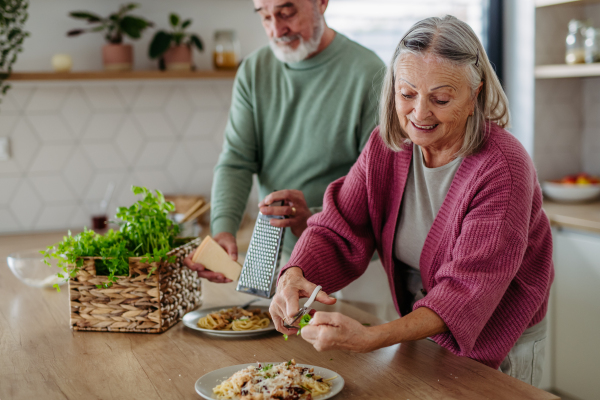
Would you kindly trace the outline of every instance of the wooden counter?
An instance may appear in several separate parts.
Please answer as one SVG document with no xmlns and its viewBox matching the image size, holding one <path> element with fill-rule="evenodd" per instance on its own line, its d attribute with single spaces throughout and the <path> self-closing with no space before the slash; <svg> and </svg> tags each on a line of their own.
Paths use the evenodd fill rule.
<svg viewBox="0 0 600 400">
<path fill-rule="evenodd" d="M 330 368 L 345 378 L 346 386 L 335 399 L 559 399 L 553 395 L 528 385 L 472 360 L 455 356 L 433 342 L 426 340 L 392 346 L 365 355 L 338 351 L 318 353 L 310 344 L 295 336 L 286 341 L 277 332 L 251 339 L 226 339 L 209 336 L 189 329 L 180 323 L 161 335 L 70 331 L 68 323 L 69 314 L 67 291 L 44 290 L 27 287 L 15 278 L 7 267 L 6 256 L 11 252 L 42 247 L 60 240 L 63 233 L 14 236 L 0 236 L 0 399 L 200 399 L 194 389 L 194 381 L 207 372 L 230 365 L 259 361 L 282 361 L 295 358 L 298 362 Z M 235 292 L 234 285 L 203 284 L 204 307 L 239 304 L 252 297 Z M 373 316 L 347 304 L 341 303 L 328 309 L 339 311 L 364 323 L 376 324 L 382 322 Z"/>
<path fill-rule="evenodd" d="M 545 199 L 543 207 L 552 224 L 556 226 L 571 228 L 584 230 L 600 234 L 600 202 L 572 204 L 564 203 L 557 203 Z"/>
</svg>

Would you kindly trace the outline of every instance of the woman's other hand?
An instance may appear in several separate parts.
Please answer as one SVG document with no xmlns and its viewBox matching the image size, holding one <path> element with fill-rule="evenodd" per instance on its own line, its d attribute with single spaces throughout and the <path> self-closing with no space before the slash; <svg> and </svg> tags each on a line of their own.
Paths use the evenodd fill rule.
<svg viewBox="0 0 600 400">
<path fill-rule="evenodd" d="M 366 327 L 356 320 L 339 313 L 317 312 L 308 324 L 301 331 L 302 337 L 314 346 L 317 351 L 336 350 L 346 350 L 363 353 L 404 342 L 420 340 L 449 330 L 442 319 L 433 311 L 425 307 L 420 307 L 407 315 L 394 321 L 372 327 Z"/>
<path fill-rule="evenodd" d="M 293 318 L 299 310 L 299 299 L 309 297 L 317 286 L 305 279 L 302 270 L 298 267 L 292 267 L 284 271 L 284 273 L 280 278 L 277 285 L 277 291 L 271 303 L 269 311 L 277 330 L 282 333 L 287 334 L 295 333 L 298 329 L 288 329 L 283 326 L 284 321 L 291 323 Z M 335 303 L 336 299 L 327 295 L 322 289 L 318 294 L 315 300 L 327 305 L 331 305 Z"/>
<path fill-rule="evenodd" d="M 296 237 L 300 237 L 307 227 L 307 221 L 312 214 L 308 207 L 302 191 L 296 190 L 280 190 L 272 193 L 265 197 L 259 204 L 260 212 L 265 215 L 275 215 L 289 217 L 285 219 L 271 219 L 270 224 L 277 227 L 289 227 Z M 269 205 L 278 201 L 283 201 L 284 206 L 275 206 L 269 207 Z"/>
<path fill-rule="evenodd" d="M 335 312 L 317 312 L 306 327 L 302 328 L 301 333 L 302 338 L 312 344 L 317 351 L 338 350 L 343 350 L 364 353 L 377 349 L 372 345 L 374 332 L 372 329 L 366 327 L 359 322 L 342 314 Z"/>
</svg>

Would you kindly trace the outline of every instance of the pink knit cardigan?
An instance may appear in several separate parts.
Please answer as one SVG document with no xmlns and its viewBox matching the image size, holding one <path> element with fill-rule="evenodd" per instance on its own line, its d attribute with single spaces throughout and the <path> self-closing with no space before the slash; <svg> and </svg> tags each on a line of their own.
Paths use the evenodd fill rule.
<svg viewBox="0 0 600 400">
<path fill-rule="evenodd" d="M 521 144 L 508 132 L 494 124 L 490 124 L 490 131 L 483 149 L 477 154 L 465 158 L 455 176 L 448 193 L 428 235 L 420 258 L 420 270 L 426 296 L 414 304 L 413 308 L 426 307 L 436 312 L 444 321 L 450 331 L 433 337 L 436 342 L 459 356 L 466 356 L 497 369 L 524 330 L 541 321 L 546 314 L 550 287 L 554 276 L 550 222 L 542 209 L 542 197 L 533 163 Z M 403 151 L 395 152 L 386 147 L 376 128 L 362 153 L 348 175 L 330 184 L 325 194 L 323 211 L 309 219 L 308 226 L 296 246 L 289 262 L 283 270 L 293 266 L 300 266 L 309 281 L 322 285 L 327 293 L 338 291 L 363 274 L 373 254 L 377 250 L 387 274 L 396 309 L 400 312 L 399 300 L 403 298 L 402 286 L 397 280 L 393 247 L 400 207 L 412 156 L 412 145 L 407 145 Z"/>
</svg>

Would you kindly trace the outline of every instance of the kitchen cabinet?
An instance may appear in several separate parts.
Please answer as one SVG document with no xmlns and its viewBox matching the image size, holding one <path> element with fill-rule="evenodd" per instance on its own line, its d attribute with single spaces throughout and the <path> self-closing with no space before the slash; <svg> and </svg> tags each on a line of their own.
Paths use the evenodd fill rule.
<svg viewBox="0 0 600 400">
<path fill-rule="evenodd" d="M 552 387 L 559 392 L 583 400 L 599 399 L 600 393 L 600 344 L 598 344 L 598 335 L 600 328 L 600 235 L 583 231 L 555 228 L 554 233 L 554 257 L 556 274 L 553 289 L 550 314 L 551 314 L 550 351 Z"/>
</svg>

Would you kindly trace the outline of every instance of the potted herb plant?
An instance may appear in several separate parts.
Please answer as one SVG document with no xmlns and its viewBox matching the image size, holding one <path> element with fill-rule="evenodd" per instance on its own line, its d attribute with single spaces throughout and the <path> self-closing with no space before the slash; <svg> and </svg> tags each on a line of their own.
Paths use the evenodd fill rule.
<svg viewBox="0 0 600 400">
<path fill-rule="evenodd" d="M 18 53 L 22 52 L 22 45 L 25 38 L 29 36 L 29 32 L 24 31 L 24 25 L 28 17 L 28 12 L 29 0 L 0 0 L 0 92 L 3 96 L 11 86 L 5 83 L 12 71 L 12 65 L 16 62 Z"/>
<path fill-rule="evenodd" d="M 83 33 L 90 32 L 103 32 L 107 43 L 102 47 L 103 62 L 105 70 L 120 71 L 131 70 L 133 65 L 133 50 L 131 45 L 122 43 L 125 35 L 132 39 L 139 39 L 144 30 L 153 25 L 153 23 L 141 17 L 137 16 L 127 15 L 132 10 L 140 6 L 135 3 L 129 3 L 121 6 L 118 12 L 110 14 L 108 17 L 102 17 L 94 13 L 82 11 L 76 11 L 69 14 L 73 18 L 86 20 L 91 27 L 71 30 L 66 34 L 69 36 L 77 36 Z"/>
<path fill-rule="evenodd" d="M 169 19 L 172 30 L 171 32 L 160 30 L 155 34 L 149 48 L 149 57 L 153 59 L 160 58 L 160 69 L 175 70 L 192 70 L 192 47 L 196 47 L 199 51 L 203 51 L 203 43 L 199 36 L 195 34 L 184 32 L 191 25 L 192 21 L 190 18 L 184 21 L 175 13 L 171 13 Z"/>
<path fill-rule="evenodd" d="M 133 186 L 133 193 L 144 197 L 129 207 L 118 207 L 116 216 L 119 220 L 120 229 L 116 231 L 111 229 L 104 236 L 88 229 L 74 237 L 70 233 L 60 242 L 42 251 L 46 265 L 52 257 L 58 261 L 58 265 L 63 271 L 59 276 L 68 280 L 71 311 L 71 325 L 74 330 L 160 333 L 168 329 L 188 312 L 201 304 L 201 290 L 200 279 L 196 273 L 183 265 L 182 260 L 198 247 L 200 239 L 193 240 L 176 238 L 179 228 L 168 217 L 168 213 L 174 210 L 173 203 L 167 202 L 159 191 L 152 192 L 146 188 Z"/>
</svg>

